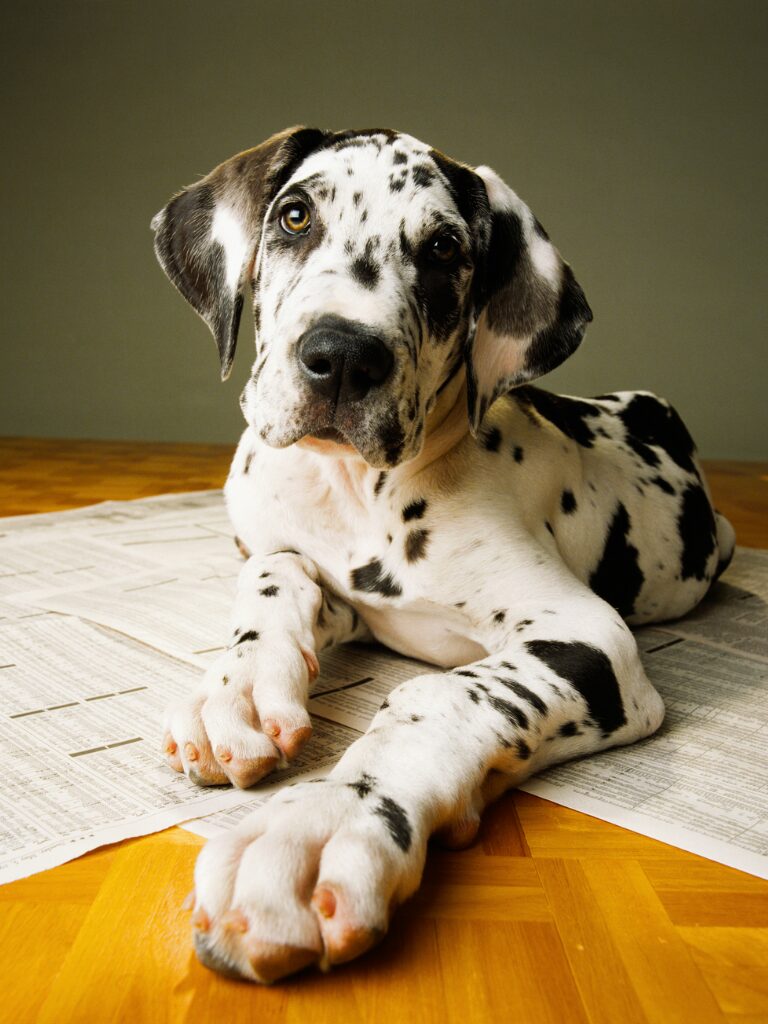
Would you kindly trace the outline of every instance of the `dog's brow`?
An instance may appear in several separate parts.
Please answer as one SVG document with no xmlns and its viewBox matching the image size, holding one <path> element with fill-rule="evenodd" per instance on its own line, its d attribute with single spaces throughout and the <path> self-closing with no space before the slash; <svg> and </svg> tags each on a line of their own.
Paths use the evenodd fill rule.
<svg viewBox="0 0 768 1024">
<path fill-rule="evenodd" d="M 276 198 L 278 202 L 289 196 L 299 192 L 303 192 L 309 195 L 312 190 L 327 184 L 326 176 L 319 171 L 297 181 L 289 181 L 278 194 Z"/>
</svg>

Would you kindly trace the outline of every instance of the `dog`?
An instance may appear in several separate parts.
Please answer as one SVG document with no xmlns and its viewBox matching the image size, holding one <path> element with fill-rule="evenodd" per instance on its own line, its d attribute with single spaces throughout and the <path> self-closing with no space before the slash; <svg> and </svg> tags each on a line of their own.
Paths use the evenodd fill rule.
<svg viewBox="0 0 768 1024">
<path fill-rule="evenodd" d="M 247 284 L 253 295 L 257 358 L 240 402 L 247 423 L 224 490 L 229 513 L 246 560 L 239 578 L 230 644 L 189 699 L 168 709 L 163 746 L 170 766 L 201 785 L 251 786 L 295 755 L 312 733 L 306 703 L 322 649 L 351 640 L 374 640 L 437 667 L 394 688 L 363 735 L 324 780 L 284 788 L 231 833 L 206 845 L 196 864 L 193 927 L 199 960 L 222 973 L 268 983 L 314 963 L 326 969 L 364 953 L 386 932 L 391 912 L 418 887 L 431 835 L 457 848 L 473 842 L 484 806 L 546 766 L 647 737 L 663 722 L 663 702 L 645 675 L 629 625 L 675 619 L 694 607 L 732 557 L 734 530 L 713 508 L 688 430 L 668 402 L 647 392 L 618 392 L 586 400 L 550 394 L 530 384 L 574 353 L 592 316 L 582 289 L 532 212 L 492 169 L 465 166 L 407 135 L 388 130 L 330 132 L 294 127 L 229 160 L 172 199 L 153 221 L 156 254 L 170 280 L 208 324 L 217 343 L 223 378 L 230 372 Z"/>
</svg>

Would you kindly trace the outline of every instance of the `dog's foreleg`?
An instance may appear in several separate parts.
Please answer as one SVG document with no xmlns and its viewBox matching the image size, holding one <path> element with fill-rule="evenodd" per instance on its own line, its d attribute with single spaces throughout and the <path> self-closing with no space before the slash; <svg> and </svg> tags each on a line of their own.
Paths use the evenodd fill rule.
<svg viewBox="0 0 768 1024">
<path fill-rule="evenodd" d="M 485 804 L 547 764 L 639 738 L 656 729 L 663 715 L 662 701 L 645 676 L 632 635 L 614 610 L 581 587 L 566 600 L 527 601 L 525 615 L 492 613 L 485 638 L 492 654 L 462 668 L 425 674 L 402 683 L 385 700 L 366 734 L 349 748 L 327 779 L 284 789 L 231 833 L 211 842 L 201 854 L 196 871 L 196 946 L 203 962 L 261 980 L 271 980 L 316 960 L 326 965 L 345 961 L 368 949 L 386 930 L 392 908 L 413 893 L 421 879 L 429 836 L 436 833 L 452 847 L 472 842 Z"/>
<path fill-rule="evenodd" d="M 232 634 L 229 648 L 208 669 L 200 685 L 190 697 L 170 707 L 166 713 L 164 748 L 170 764 L 201 785 L 232 782 L 244 788 L 252 785 L 284 760 L 293 758 L 310 737 L 311 725 L 306 706 L 310 685 L 319 672 L 318 652 L 334 643 L 367 637 L 367 629 L 351 607 L 322 588 L 316 566 L 308 559 L 290 550 L 249 558 L 240 573 L 232 620 Z"/>
</svg>

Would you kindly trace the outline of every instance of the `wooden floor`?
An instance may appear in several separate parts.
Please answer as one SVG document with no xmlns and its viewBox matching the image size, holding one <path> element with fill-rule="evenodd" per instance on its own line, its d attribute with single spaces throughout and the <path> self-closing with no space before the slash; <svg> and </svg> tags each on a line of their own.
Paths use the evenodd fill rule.
<svg viewBox="0 0 768 1024">
<path fill-rule="evenodd" d="M 372 954 L 325 977 L 313 972 L 268 990 L 224 979 L 204 970 L 190 953 L 188 915 L 180 910 L 201 840 L 178 829 L 102 849 L 55 870 L 0 888 L 0 1019 L 11 1022 L 214 1021 L 303 1022 L 468 1022 L 487 1021 L 627 1024 L 640 1021 L 753 1024 L 768 1020 L 768 883 L 528 795 L 512 794 L 490 809 L 475 847 L 461 853 L 431 852 L 421 893 L 399 913 L 385 942 Z M 10 440 L 0 443 L 0 507 L 7 514 L 63 508 L 106 499 L 221 485 L 231 451 L 214 446 Z M 716 505 L 734 521 L 741 544 L 768 547 L 768 463 L 709 463 Z"/>
</svg>

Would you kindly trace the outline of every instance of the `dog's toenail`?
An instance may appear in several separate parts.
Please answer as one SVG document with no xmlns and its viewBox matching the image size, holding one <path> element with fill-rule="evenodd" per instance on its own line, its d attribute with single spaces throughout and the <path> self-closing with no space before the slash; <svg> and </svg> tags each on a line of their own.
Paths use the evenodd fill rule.
<svg viewBox="0 0 768 1024">
<path fill-rule="evenodd" d="M 266 720 L 263 724 L 263 729 L 266 734 L 270 736 L 275 736 L 279 735 L 280 731 L 280 727 L 275 721 L 271 720 Z"/>
<path fill-rule="evenodd" d="M 249 928 L 249 923 L 245 914 L 239 910 L 229 910 L 221 917 L 221 927 L 225 930 L 243 934 L 247 932 Z"/>
<path fill-rule="evenodd" d="M 191 919 L 192 926 L 199 931 L 209 931 L 211 924 L 209 917 L 203 908 L 199 908 L 194 913 Z"/>
<path fill-rule="evenodd" d="M 184 749 L 186 756 L 189 761 L 195 761 L 199 758 L 199 753 L 197 749 L 193 744 L 188 742 L 185 745 Z"/>
<path fill-rule="evenodd" d="M 334 915 L 336 908 L 336 903 L 335 894 L 326 888 L 316 889 L 312 900 L 313 904 L 321 915 L 326 918 L 330 918 Z"/>
</svg>

